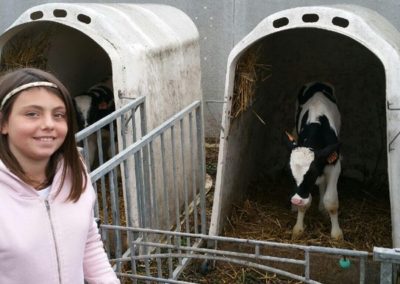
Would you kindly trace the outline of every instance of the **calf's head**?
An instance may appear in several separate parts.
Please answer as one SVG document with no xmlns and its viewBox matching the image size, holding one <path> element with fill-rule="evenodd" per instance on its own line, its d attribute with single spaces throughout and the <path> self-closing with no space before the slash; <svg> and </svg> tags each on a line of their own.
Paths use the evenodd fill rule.
<svg viewBox="0 0 400 284">
<path fill-rule="evenodd" d="M 310 201 L 310 198 L 312 189 L 316 183 L 319 176 L 321 176 L 326 165 L 335 164 L 339 157 L 339 151 L 340 143 L 329 145 L 322 149 L 316 150 L 307 147 L 299 146 L 292 136 L 287 133 L 288 138 L 287 142 L 291 151 L 290 156 L 290 161 L 289 163 L 291 172 L 296 184 L 295 194 L 291 197 L 291 203 L 297 206 L 307 206 Z"/>
<path fill-rule="evenodd" d="M 115 111 L 115 107 L 113 94 L 111 89 L 106 86 L 102 85 L 97 86 L 93 87 L 87 91 L 80 94 L 74 97 L 74 99 L 77 115 L 78 125 L 80 130 L 96 122 L 102 118 L 106 116 Z"/>
</svg>

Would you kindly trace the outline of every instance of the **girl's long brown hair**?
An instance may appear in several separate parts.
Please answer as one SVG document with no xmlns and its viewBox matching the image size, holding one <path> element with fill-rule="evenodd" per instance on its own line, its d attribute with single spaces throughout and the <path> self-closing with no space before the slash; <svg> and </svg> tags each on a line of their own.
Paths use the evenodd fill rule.
<svg viewBox="0 0 400 284">
<path fill-rule="evenodd" d="M 87 177 L 85 167 L 78 152 L 75 137 L 75 133 L 77 129 L 75 110 L 73 104 L 72 98 L 64 85 L 53 75 L 47 72 L 33 68 L 21 68 L 7 73 L 0 78 L 0 104 L 5 95 L 14 89 L 22 85 L 33 82 L 44 81 L 56 84 L 59 88 L 44 87 L 50 92 L 54 94 L 64 102 L 66 108 L 68 129 L 66 137 L 63 143 L 57 151 L 52 155 L 46 168 L 46 175 L 47 181 L 52 182 L 56 172 L 58 163 L 61 157 L 64 162 L 64 166 L 62 170 L 62 178 L 60 186 L 56 191 L 59 193 L 68 173 L 71 177 L 72 187 L 67 200 L 77 202 L 86 187 L 87 182 Z M 0 137 L 0 158 L 7 168 L 25 182 L 29 184 L 30 180 L 9 148 L 7 136 L 2 134 Z M 0 114 L 0 129 L 8 120 L 14 103 L 19 94 L 16 94 L 7 101 L 3 107 Z"/>
</svg>

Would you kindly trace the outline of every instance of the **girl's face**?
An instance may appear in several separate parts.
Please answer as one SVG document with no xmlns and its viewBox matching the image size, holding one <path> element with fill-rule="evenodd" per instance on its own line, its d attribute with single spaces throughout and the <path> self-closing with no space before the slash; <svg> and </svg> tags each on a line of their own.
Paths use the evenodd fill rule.
<svg viewBox="0 0 400 284">
<path fill-rule="evenodd" d="M 23 167 L 25 163 L 40 162 L 48 162 L 50 158 L 59 148 L 64 142 L 68 129 L 66 108 L 64 103 L 61 99 L 51 92 L 44 88 L 36 87 L 21 92 L 14 102 L 9 118 L 3 125 L 0 133 L 8 135 L 8 144 L 11 151 L 18 161 Z"/>
</svg>

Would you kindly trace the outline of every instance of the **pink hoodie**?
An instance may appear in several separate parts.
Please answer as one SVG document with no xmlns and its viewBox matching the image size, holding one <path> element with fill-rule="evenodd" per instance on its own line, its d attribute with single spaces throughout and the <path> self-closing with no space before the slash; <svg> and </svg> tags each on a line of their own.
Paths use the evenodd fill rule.
<svg viewBox="0 0 400 284">
<path fill-rule="evenodd" d="M 32 187 L 22 181 L 8 170 L 0 160 L 0 283 L 15 284 L 25 283 L 40 284 L 83 284 L 85 278 L 88 283 L 105 284 L 120 283 L 108 262 L 93 215 L 93 205 L 96 197 L 89 178 L 87 188 L 76 203 L 65 201 L 70 189 L 70 178 L 67 178 L 60 193 L 55 197 L 61 178 L 60 166 L 55 176 L 51 190 L 47 200 L 43 200 Z"/>
</svg>

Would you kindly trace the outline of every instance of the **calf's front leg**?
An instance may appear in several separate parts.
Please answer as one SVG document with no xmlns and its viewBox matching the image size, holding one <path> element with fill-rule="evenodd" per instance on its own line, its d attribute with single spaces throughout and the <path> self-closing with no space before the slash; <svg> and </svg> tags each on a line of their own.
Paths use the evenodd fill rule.
<svg viewBox="0 0 400 284">
<path fill-rule="evenodd" d="M 293 228 L 292 234 L 292 238 L 295 239 L 301 236 L 304 231 L 304 217 L 307 210 L 310 207 L 312 199 L 312 197 L 310 194 L 308 202 L 305 205 L 301 206 L 296 206 L 297 208 L 297 218 L 295 226 Z"/>
<path fill-rule="evenodd" d="M 340 160 L 335 165 L 326 167 L 325 171 L 327 183 L 327 188 L 323 198 L 324 205 L 326 209 L 330 216 L 331 222 L 331 237 L 334 239 L 339 240 L 343 239 L 343 233 L 339 225 L 338 216 L 339 201 L 338 199 L 337 184 L 341 169 Z"/>
</svg>

